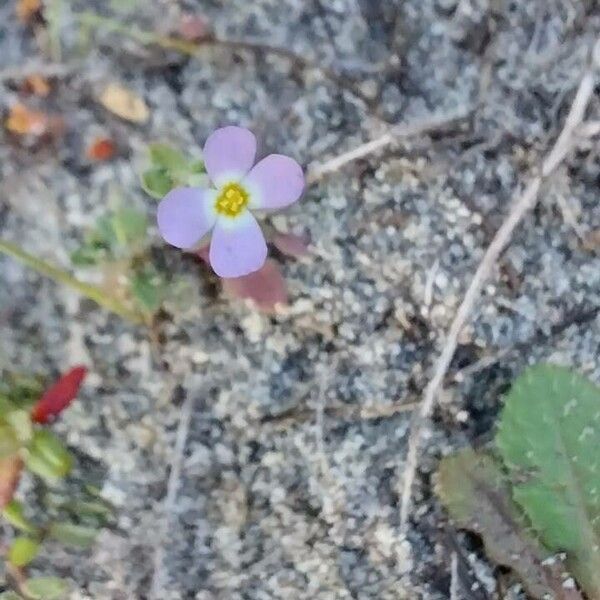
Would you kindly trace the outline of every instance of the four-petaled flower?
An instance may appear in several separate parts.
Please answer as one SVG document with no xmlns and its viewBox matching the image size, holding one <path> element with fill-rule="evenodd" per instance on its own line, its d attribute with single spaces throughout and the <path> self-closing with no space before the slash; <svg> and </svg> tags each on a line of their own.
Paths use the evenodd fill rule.
<svg viewBox="0 0 600 600">
<path fill-rule="evenodd" d="M 251 210 L 276 210 L 287 206 L 298 200 L 304 188 L 304 177 L 302 169 L 296 161 L 284 155 L 271 154 L 253 166 L 256 153 L 256 138 L 248 129 L 232 126 L 228 126 L 217 130 L 210 135 L 205 144 L 203 154 L 206 170 L 213 187 L 208 189 L 193 187 L 179 187 L 170 191 L 160 203 L 157 214 L 158 228 L 165 241 L 176 247 L 189 250 L 198 248 L 203 237 L 212 232 L 209 254 L 209 261 L 216 274 L 224 278 L 240 277 L 258 270 L 264 265 L 267 255 L 267 246 L 261 230 Z"/>
</svg>

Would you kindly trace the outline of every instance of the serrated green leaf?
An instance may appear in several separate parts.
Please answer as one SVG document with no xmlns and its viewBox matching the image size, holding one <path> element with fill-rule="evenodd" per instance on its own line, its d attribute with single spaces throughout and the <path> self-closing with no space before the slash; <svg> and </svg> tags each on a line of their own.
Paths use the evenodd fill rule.
<svg viewBox="0 0 600 600">
<path fill-rule="evenodd" d="M 99 532 L 96 528 L 65 522 L 51 523 L 47 534 L 54 539 L 68 545 L 72 545 L 82 547 L 89 547 L 94 541 Z"/>
<path fill-rule="evenodd" d="M 142 187 L 147 194 L 156 199 L 161 199 L 176 185 L 167 172 L 162 169 L 151 169 L 144 172 L 141 177 L 141 183 Z"/>
<path fill-rule="evenodd" d="M 514 483 L 514 498 L 523 509 L 545 545 L 552 551 L 564 551 L 567 555 L 567 563 L 590 598 L 600 598 L 600 389 L 584 378 L 564 368 L 547 365 L 541 365 L 528 370 L 515 382 L 506 399 L 496 440 L 497 445 Z"/>
<path fill-rule="evenodd" d="M 181 174 L 189 171 L 189 162 L 185 155 L 178 150 L 164 143 L 154 143 L 149 146 L 149 153 L 152 166 L 156 168 L 162 169 L 175 178 Z"/>
<path fill-rule="evenodd" d="M 24 590 L 32 600 L 63 600 L 66 596 L 68 592 L 68 584 L 63 580 L 56 577 L 39 577 L 28 579 L 24 585 Z"/>
<path fill-rule="evenodd" d="M 481 536 L 488 556 L 497 564 L 512 568 L 518 575 L 531 596 L 540 599 L 553 592 L 554 585 L 549 572 L 541 563 L 548 554 L 528 532 L 523 516 L 511 497 L 511 491 L 499 464 L 491 455 L 467 450 L 445 458 L 441 461 L 436 492 L 452 517 L 460 527 L 474 532 Z"/>
<path fill-rule="evenodd" d="M 25 537 L 18 537 L 13 542 L 8 552 L 8 558 L 11 564 L 17 567 L 23 567 L 30 563 L 37 555 L 40 546 L 39 542 L 31 538 Z"/>
<path fill-rule="evenodd" d="M 15 454 L 20 449 L 21 445 L 17 437 L 16 433 L 11 425 L 2 419 L 0 419 L 0 458 L 6 458 Z"/>
<path fill-rule="evenodd" d="M 37 429 L 34 434 L 33 439 L 28 448 L 28 452 L 25 458 L 25 463 L 28 469 L 42 478 L 52 482 L 63 477 L 69 473 L 73 465 L 73 459 L 70 453 L 56 436 L 46 429 Z"/>
<path fill-rule="evenodd" d="M 32 535 L 37 535 L 39 529 L 24 516 L 24 509 L 22 503 L 13 499 L 6 505 L 2 511 L 3 517 L 14 527 Z"/>
</svg>

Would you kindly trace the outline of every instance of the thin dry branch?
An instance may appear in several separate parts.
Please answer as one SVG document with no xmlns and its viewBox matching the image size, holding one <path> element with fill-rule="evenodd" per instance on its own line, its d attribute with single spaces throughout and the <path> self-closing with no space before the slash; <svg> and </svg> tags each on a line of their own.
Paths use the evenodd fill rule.
<svg viewBox="0 0 600 600">
<path fill-rule="evenodd" d="M 411 123 L 400 123 L 391 127 L 380 136 L 353 149 L 324 162 L 314 162 L 308 167 L 306 180 L 308 185 L 312 185 L 322 180 L 325 176 L 338 171 L 349 164 L 381 151 L 405 138 L 414 137 L 418 135 L 425 135 L 447 127 L 470 116 L 473 111 L 469 109 L 456 114 L 431 117 Z"/>
<path fill-rule="evenodd" d="M 532 178 L 522 193 L 517 195 L 507 216 L 488 247 L 477 269 L 453 320 L 438 360 L 435 364 L 432 377 L 426 388 L 421 402 L 410 429 L 406 466 L 404 471 L 400 513 L 400 522 L 402 530 L 406 528 L 412 501 L 412 490 L 418 462 L 418 454 L 425 422 L 431 416 L 437 397 L 457 347 L 459 335 L 472 312 L 485 282 L 489 278 L 500 255 L 509 243 L 513 233 L 527 212 L 535 206 L 541 186 L 553 173 L 576 144 L 577 130 L 582 123 L 588 105 L 592 97 L 598 69 L 600 65 L 600 40 L 597 40 L 592 51 L 592 59 L 582 78 L 562 130 L 554 145 L 541 164 L 538 174 Z"/>
<path fill-rule="evenodd" d="M 157 545 L 154 556 L 154 571 L 151 585 L 150 598 L 156 600 L 164 598 L 163 588 L 164 584 L 164 572 L 165 544 L 169 537 L 169 524 L 175 509 L 181 476 L 185 449 L 189 433 L 195 400 L 194 396 L 188 395 L 182 407 L 174 447 L 167 487 L 167 491 L 163 506 L 163 513 L 157 538 Z M 167 386 L 170 395 L 175 387 L 171 381 Z"/>
</svg>

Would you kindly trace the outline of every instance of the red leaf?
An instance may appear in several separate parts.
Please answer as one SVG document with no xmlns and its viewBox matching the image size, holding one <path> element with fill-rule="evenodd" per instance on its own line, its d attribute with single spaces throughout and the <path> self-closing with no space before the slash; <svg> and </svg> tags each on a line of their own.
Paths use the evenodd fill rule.
<svg viewBox="0 0 600 600">
<path fill-rule="evenodd" d="M 42 424 L 47 423 L 67 408 L 76 397 L 87 372 L 86 368 L 82 366 L 78 366 L 73 368 L 65 374 L 51 387 L 47 390 L 33 407 L 31 414 L 32 420 Z"/>
<path fill-rule="evenodd" d="M 209 259 L 209 254 L 210 246 L 211 245 L 207 244 L 206 245 L 200 248 L 193 252 L 201 259 L 201 260 L 207 264 L 210 264 Z"/>
<path fill-rule="evenodd" d="M 193 42 L 202 40 L 211 37 L 212 33 L 208 19 L 200 15 L 189 13 L 182 16 L 178 26 L 178 32 L 181 37 L 187 41 Z"/>
<path fill-rule="evenodd" d="M 17 456 L 11 456 L 0 459 L 0 509 L 2 509 L 12 500 L 14 493 L 19 481 L 23 465 L 21 459 Z"/>
<path fill-rule="evenodd" d="M 299 258 L 305 256 L 309 253 L 308 245 L 309 241 L 307 235 L 300 236 L 290 233 L 280 233 L 275 234 L 272 240 L 273 245 L 282 253 L 293 258 Z"/>
<path fill-rule="evenodd" d="M 96 161 L 107 161 L 114 157 L 117 149 L 116 145 L 110 138 L 104 137 L 98 137 L 89 145 L 86 151 L 86 155 L 88 159 Z"/>
<path fill-rule="evenodd" d="M 253 301 L 260 310 L 267 312 L 271 312 L 275 309 L 277 304 L 287 304 L 287 291 L 284 279 L 277 264 L 272 260 L 268 260 L 260 270 L 242 277 L 227 279 L 222 279 L 223 285 L 223 289 L 233 297 Z"/>
</svg>

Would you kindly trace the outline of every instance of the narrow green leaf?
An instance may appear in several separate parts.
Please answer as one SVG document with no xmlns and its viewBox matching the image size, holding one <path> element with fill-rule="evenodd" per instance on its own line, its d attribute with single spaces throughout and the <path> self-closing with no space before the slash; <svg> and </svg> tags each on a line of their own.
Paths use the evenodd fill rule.
<svg viewBox="0 0 600 600">
<path fill-rule="evenodd" d="M 547 365 L 541 365 L 528 370 L 515 382 L 506 399 L 496 440 L 498 447 L 514 483 L 514 498 L 522 507 L 545 545 L 552 551 L 564 551 L 567 555 L 567 564 L 590 598 L 600 598 L 600 389 L 584 378 L 564 368 Z"/>
<path fill-rule="evenodd" d="M 104 521 L 105 521 L 112 517 L 114 513 L 113 509 L 106 503 L 99 501 L 70 501 L 63 505 L 64 508 L 74 514 L 80 517 L 95 517 Z"/>
<path fill-rule="evenodd" d="M 97 528 L 90 527 L 67 522 L 57 522 L 51 524 L 48 531 L 48 535 L 52 538 L 65 544 L 82 547 L 89 547 L 94 541 L 99 532 Z"/>
<path fill-rule="evenodd" d="M 26 443 L 31 439 L 33 433 L 33 429 L 29 412 L 24 410 L 13 410 L 8 413 L 5 418 L 12 428 L 19 442 Z"/>
<path fill-rule="evenodd" d="M 67 597 L 68 589 L 67 583 L 62 579 L 55 577 L 39 577 L 28 579 L 24 585 L 24 591 L 34 600 L 62 600 Z"/>
<path fill-rule="evenodd" d="M 24 509 L 22 503 L 13 499 L 5 506 L 2 512 L 3 517 L 14 527 L 32 535 L 37 535 L 38 529 L 35 525 L 24 516 Z"/>
<path fill-rule="evenodd" d="M 29 446 L 25 461 L 26 466 L 33 472 L 46 480 L 53 481 L 63 477 L 69 473 L 73 465 L 73 459 L 71 455 L 58 438 L 48 430 L 44 429 L 39 429 L 35 431 L 32 442 Z"/>
<path fill-rule="evenodd" d="M 13 455 L 20 449 L 21 445 L 13 428 L 11 425 L 2 419 L 0 419 L 0 458 L 6 458 Z"/>
<path fill-rule="evenodd" d="M 487 454 L 467 450 L 443 459 L 440 466 L 436 491 L 452 517 L 460 527 L 478 533 L 483 540 L 487 554 L 495 563 L 512 568 L 518 575 L 532 598 L 541 599 L 552 594 L 554 587 L 549 572 L 541 563 L 548 554 L 528 532 L 521 511 L 511 498 L 511 490 L 497 461 Z"/>
<path fill-rule="evenodd" d="M 23 567 L 30 563 L 37 555 L 40 546 L 38 541 L 27 537 L 18 537 L 13 542 L 8 552 L 8 558 L 11 564 L 17 567 Z"/>
</svg>

